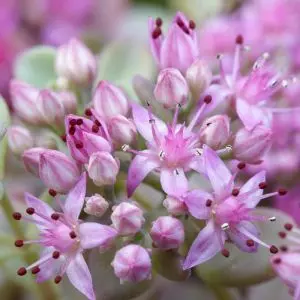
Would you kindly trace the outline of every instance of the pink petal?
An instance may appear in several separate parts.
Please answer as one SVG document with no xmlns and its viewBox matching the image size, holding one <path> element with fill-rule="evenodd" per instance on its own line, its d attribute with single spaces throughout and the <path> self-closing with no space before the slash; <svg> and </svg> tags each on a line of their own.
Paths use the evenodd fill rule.
<svg viewBox="0 0 300 300">
<path fill-rule="evenodd" d="M 78 218 L 83 206 L 86 192 L 86 173 L 83 173 L 80 178 L 79 180 L 72 190 L 69 192 L 64 205 L 65 214 L 72 220 L 77 221 Z"/>
<path fill-rule="evenodd" d="M 266 178 L 266 173 L 265 171 L 261 171 L 252 177 L 244 184 L 240 190 L 240 197 L 242 202 L 249 208 L 255 208 L 259 202 L 260 201 L 260 197 L 263 193 L 263 190 L 259 188 L 259 183 L 265 182 Z M 244 198 L 243 194 L 249 192 Z"/>
<path fill-rule="evenodd" d="M 184 197 L 184 201 L 191 215 L 198 219 L 203 219 L 205 220 L 209 218 L 211 210 L 211 208 L 206 206 L 206 203 L 208 199 L 212 200 L 213 196 L 210 194 L 204 191 L 198 190 L 193 190 L 193 191 L 186 193 L 188 194 Z"/>
<path fill-rule="evenodd" d="M 188 181 L 183 170 L 184 169 L 173 169 L 163 168 L 161 171 L 160 179 L 162 188 L 166 194 L 176 196 L 180 196 L 185 193 L 188 189 Z"/>
<path fill-rule="evenodd" d="M 252 130 L 256 126 L 259 124 L 262 124 L 266 126 L 266 127 L 270 127 L 271 123 L 272 116 L 271 112 L 268 112 L 267 110 L 257 106 L 248 104 L 247 102 L 241 99 L 237 99 L 236 104 L 237 113 L 247 130 Z"/>
<path fill-rule="evenodd" d="M 95 152 L 102 151 L 107 152 L 111 152 L 112 150 L 112 148 L 108 141 L 102 137 L 98 135 L 85 132 L 83 132 L 83 134 L 85 149 L 89 155 L 93 154 Z"/>
<path fill-rule="evenodd" d="M 132 197 L 131 196 L 137 187 L 149 173 L 160 165 L 158 159 L 157 161 L 145 156 L 141 155 L 137 155 L 132 161 L 129 168 L 128 172 L 127 183 L 127 191 L 128 197 Z M 149 151 L 145 150 L 141 152 L 145 153 L 149 153 Z"/>
<path fill-rule="evenodd" d="M 84 223 L 80 224 L 79 228 L 80 236 L 80 243 L 83 249 L 90 249 L 96 247 L 108 245 L 112 242 L 117 235 L 118 234 L 117 230 L 110 226 L 100 224 L 91 222 L 86 222 L 88 223 Z"/>
<path fill-rule="evenodd" d="M 223 249 L 225 240 L 224 233 L 222 232 L 214 226 L 214 222 L 212 220 L 207 223 L 207 226 L 202 229 L 193 243 L 190 249 L 183 266 L 183 269 L 188 269 L 205 262 L 215 256 L 219 252 Z"/>
<path fill-rule="evenodd" d="M 154 20 L 150 16 L 148 23 L 149 36 L 151 52 L 156 61 L 157 65 L 159 65 L 160 59 L 160 51 L 163 39 L 163 35 L 162 34 L 158 37 L 155 39 L 152 38 L 152 34 L 154 30 L 156 27 Z"/>
<path fill-rule="evenodd" d="M 96 300 L 96 299 L 93 288 L 92 279 L 90 272 L 86 263 L 81 253 L 78 253 L 71 261 L 66 271 L 68 277 L 73 286 L 83 294 L 90 300 Z"/>
<path fill-rule="evenodd" d="M 148 142 L 152 143 L 153 141 L 153 136 L 150 122 L 149 121 L 149 115 L 147 110 L 143 107 L 137 104 L 132 104 L 132 113 L 134 122 L 139 132 Z M 153 115 L 152 117 L 155 121 L 155 125 L 158 131 L 158 134 L 162 135 L 166 135 L 167 133 L 167 127 L 165 123 L 161 120 Z"/>
<path fill-rule="evenodd" d="M 294 299 L 296 300 L 300 300 L 300 280 L 299 280 L 296 286 L 296 288 L 294 294 Z"/>
<path fill-rule="evenodd" d="M 203 154 L 205 169 L 207 175 L 216 194 L 219 195 L 228 189 L 232 190 L 230 189 L 232 188 L 228 186 L 231 180 L 232 176 L 226 165 L 224 163 L 215 152 L 207 146 L 203 146 L 204 151 Z"/>
<path fill-rule="evenodd" d="M 259 237 L 259 232 L 255 225 L 250 222 L 246 221 L 243 221 L 232 230 L 228 232 L 228 236 L 231 240 L 241 251 L 248 252 L 256 252 L 258 247 L 258 243 L 254 242 L 254 246 L 250 247 L 246 245 L 247 240 L 249 240 L 249 237 L 240 232 L 239 228 L 241 227 L 249 232 L 253 235 L 257 237 Z"/>
<path fill-rule="evenodd" d="M 201 174 L 205 173 L 204 162 L 203 157 L 197 156 L 190 162 L 191 163 L 187 166 L 191 169 Z"/>
</svg>

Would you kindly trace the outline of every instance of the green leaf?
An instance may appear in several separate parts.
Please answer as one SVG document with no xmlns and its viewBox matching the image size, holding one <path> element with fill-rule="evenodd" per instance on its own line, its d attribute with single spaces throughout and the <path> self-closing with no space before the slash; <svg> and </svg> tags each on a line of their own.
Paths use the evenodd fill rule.
<svg viewBox="0 0 300 300">
<path fill-rule="evenodd" d="M 4 99 L 0 96 L 0 126 L 7 127 L 9 126 L 10 122 L 10 116 L 8 108 L 6 103 Z M 0 181 L 4 178 L 5 168 L 5 161 L 7 149 L 7 139 L 5 135 L 1 141 L 0 139 Z"/>
<path fill-rule="evenodd" d="M 54 67 L 55 63 L 55 58 L 56 52 L 55 48 L 47 46 L 36 46 L 22 53 L 17 59 L 14 68 L 14 74 L 17 79 L 24 81 L 38 88 L 44 88 L 48 86 L 52 82 L 57 78 Z"/>
<path fill-rule="evenodd" d="M 212 285 L 219 285 L 241 287 L 261 283 L 274 277 L 274 275 L 269 260 L 271 256 L 268 249 L 260 246 L 257 253 L 246 253 L 239 250 L 234 245 L 226 244 L 226 248 L 230 251 L 230 257 L 226 258 L 219 254 L 209 261 L 196 267 L 195 271 L 200 278 Z M 279 239 L 278 232 L 283 230 L 285 223 L 294 223 L 291 217 L 281 211 L 269 208 L 259 208 L 255 211 L 261 215 L 268 217 L 276 216 L 276 222 L 266 222 L 257 224 L 261 231 L 261 240 L 270 245 L 274 245 L 278 247 L 282 246 L 282 239 Z"/>
</svg>

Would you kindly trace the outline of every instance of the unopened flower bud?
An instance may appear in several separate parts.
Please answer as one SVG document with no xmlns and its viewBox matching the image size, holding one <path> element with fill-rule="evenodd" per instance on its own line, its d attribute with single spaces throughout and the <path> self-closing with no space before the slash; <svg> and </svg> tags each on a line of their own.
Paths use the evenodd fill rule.
<svg viewBox="0 0 300 300">
<path fill-rule="evenodd" d="M 135 126 L 133 122 L 125 117 L 121 115 L 119 115 L 111 118 L 109 121 L 108 129 L 111 137 L 114 143 L 115 147 L 118 147 L 122 145 L 126 144 L 130 145 L 136 141 L 137 131 Z"/>
<path fill-rule="evenodd" d="M 119 88 L 113 85 L 107 81 L 102 80 L 98 85 L 95 92 L 93 99 L 94 106 L 96 111 L 99 116 L 103 117 L 107 117 L 109 118 L 113 116 L 120 115 L 126 116 L 128 112 L 129 108 L 128 100 L 123 91 Z"/>
<path fill-rule="evenodd" d="M 9 147 L 13 153 L 17 155 L 21 155 L 24 151 L 32 147 L 33 147 L 34 141 L 32 136 L 30 132 L 27 128 L 19 126 L 13 126 L 8 129 L 7 133 L 8 143 Z"/>
<path fill-rule="evenodd" d="M 167 216 L 161 216 L 157 220 L 153 222 L 152 227 L 150 233 L 152 239 L 155 245 L 159 248 L 167 250 L 179 248 L 179 247 L 184 241 L 184 228 L 182 223 L 177 219 L 173 217 Z"/>
<path fill-rule="evenodd" d="M 115 275 L 119 278 L 121 282 L 127 281 L 132 282 L 139 282 L 151 278 L 151 260 L 149 254 L 146 249 L 138 245 L 130 244 L 120 249 L 116 254 L 112 263 Z"/>
<path fill-rule="evenodd" d="M 23 162 L 26 170 L 34 175 L 38 177 L 39 175 L 39 171 L 40 157 L 41 153 L 42 153 L 48 149 L 37 147 L 36 148 L 32 148 L 25 151 L 24 152 L 22 156 Z"/>
<path fill-rule="evenodd" d="M 96 74 L 97 64 L 94 56 L 92 52 L 80 41 L 74 38 L 67 43 L 59 47 L 57 52 L 56 61 L 56 71 L 59 76 L 65 78 L 70 81 L 78 84 L 85 85 L 90 84 L 93 80 Z"/>
<path fill-rule="evenodd" d="M 39 147 L 49 149 L 57 149 L 57 142 L 52 132 L 45 130 L 46 131 L 41 131 L 39 135 L 36 137 L 35 142 L 36 146 Z"/>
<path fill-rule="evenodd" d="M 167 108 L 173 108 L 177 105 L 183 105 L 187 102 L 189 89 L 187 83 L 181 73 L 176 69 L 168 68 L 163 70 L 159 73 L 157 81 L 154 92 L 155 97 L 157 101 Z"/>
<path fill-rule="evenodd" d="M 229 118 L 225 115 L 216 115 L 206 119 L 203 123 L 202 127 L 200 129 L 200 141 L 215 150 L 222 148 L 227 142 L 230 136 L 230 123 Z"/>
<path fill-rule="evenodd" d="M 109 152 L 99 151 L 94 153 L 90 156 L 90 157 L 88 165 L 88 171 L 89 177 L 93 180 L 95 184 L 99 186 L 104 185 L 111 185 L 115 183 L 117 175 L 119 171 L 119 161 L 112 157 L 112 156 Z"/>
<path fill-rule="evenodd" d="M 272 131 L 268 127 L 258 125 L 254 129 L 250 131 L 245 128 L 240 129 L 237 133 L 234 140 L 233 147 L 233 153 L 235 158 L 241 161 L 248 163 L 253 163 L 251 164 L 259 163 L 264 155 L 269 149 L 271 145 Z"/>
<path fill-rule="evenodd" d="M 194 98 L 198 100 L 199 97 L 205 90 L 208 87 L 212 80 L 212 73 L 210 69 L 208 63 L 203 60 L 197 59 L 187 70 L 186 75 L 186 79 L 191 91 L 194 96 Z"/>
<path fill-rule="evenodd" d="M 175 216 L 184 214 L 187 210 L 185 203 L 179 198 L 171 196 L 168 196 L 163 202 L 164 207 L 165 207 L 170 214 L 175 215 Z"/>
<path fill-rule="evenodd" d="M 77 100 L 75 96 L 72 92 L 64 91 L 63 92 L 59 92 L 58 94 L 64 108 L 65 113 L 66 115 L 69 114 L 75 113 L 77 108 Z"/>
<path fill-rule="evenodd" d="M 12 80 L 10 84 L 10 92 L 12 101 L 13 109 L 17 116 L 28 123 L 36 125 L 42 122 L 41 115 L 36 105 L 37 97 L 38 99 L 39 90 L 23 82 L 16 80 Z"/>
<path fill-rule="evenodd" d="M 40 158 L 39 171 L 39 175 L 41 179 L 47 187 L 61 193 L 66 193 L 75 185 L 78 180 L 80 176 L 80 172 L 75 162 L 63 153 L 55 150 L 46 150 L 40 154 Z"/>
<path fill-rule="evenodd" d="M 61 100 L 58 94 L 49 90 L 45 89 L 41 90 L 37 99 L 37 106 L 40 112 L 42 117 L 47 124 L 54 125 L 57 123 L 60 124 L 63 122 L 65 113 L 63 105 Z"/>
<path fill-rule="evenodd" d="M 127 202 L 124 202 L 115 207 L 115 208 L 111 216 L 111 219 L 114 226 L 118 231 L 120 235 L 132 235 L 137 233 L 142 227 L 144 222 L 143 211 L 138 207 L 132 204 Z"/>
<path fill-rule="evenodd" d="M 101 195 L 97 194 L 94 195 L 85 199 L 85 203 L 84 212 L 90 215 L 97 216 L 95 217 L 100 217 L 104 215 L 104 214 L 107 210 L 109 206 L 109 204 Z"/>
</svg>

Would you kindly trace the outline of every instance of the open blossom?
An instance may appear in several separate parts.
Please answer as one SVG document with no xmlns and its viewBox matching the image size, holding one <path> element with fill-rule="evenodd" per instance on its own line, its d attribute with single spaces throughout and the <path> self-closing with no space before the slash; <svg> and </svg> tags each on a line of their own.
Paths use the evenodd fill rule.
<svg viewBox="0 0 300 300">
<path fill-rule="evenodd" d="M 168 68 L 175 68 L 179 70 L 184 74 L 189 66 L 191 65 L 198 56 L 198 47 L 194 21 L 185 19 L 187 18 L 182 13 L 178 12 L 168 30 L 166 36 L 163 35 L 161 27 L 163 21 L 159 18 L 155 20 L 151 18 L 149 19 L 150 43 L 152 53 L 157 63 L 161 69 Z"/>
<path fill-rule="evenodd" d="M 278 194 L 283 195 L 287 192 L 283 189 L 273 193 L 263 195 L 263 190 L 266 186 L 265 177 L 265 172 L 262 171 L 252 177 L 240 188 L 236 188 L 234 184 L 234 180 L 237 174 L 231 174 L 226 166 L 213 150 L 205 145 L 203 154 L 204 160 L 205 170 L 208 177 L 213 188 L 213 194 L 199 190 L 194 190 L 185 194 L 185 203 L 191 215 L 197 219 L 206 220 L 206 225 L 200 232 L 193 243 L 186 258 L 184 265 L 184 269 L 191 268 L 210 259 L 220 252 L 228 258 L 229 252 L 225 247 L 225 241 L 228 240 L 232 242 L 241 250 L 247 252 L 255 252 L 259 244 L 270 249 L 270 253 L 277 253 L 278 249 L 272 245 L 268 245 L 259 239 L 259 231 L 253 223 L 253 221 L 266 221 L 269 219 L 260 215 L 256 215 L 254 209 L 261 200 Z M 270 221 L 274 220 L 271 217 Z"/>
<path fill-rule="evenodd" d="M 37 282 L 42 282 L 54 277 L 54 283 L 59 283 L 62 279 L 63 275 L 66 273 L 71 283 L 90 300 L 95 300 L 96 298 L 94 293 L 91 275 L 82 254 L 85 249 L 103 246 L 112 242 L 117 235 L 117 231 L 113 228 L 109 226 L 90 222 L 82 222 L 78 218 L 84 203 L 86 188 L 86 175 L 83 174 L 76 185 L 69 193 L 64 204 L 61 204 L 62 212 L 56 212 L 49 206 L 40 200 L 29 194 L 26 195 L 26 202 L 28 206 L 26 212 L 29 216 L 23 215 L 17 212 L 13 214 L 14 219 L 21 220 L 34 223 L 40 232 L 38 241 L 29 241 L 17 240 L 15 243 L 16 247 L 22 247 L 23 245 L 36 243 L 43 247 L 40 259 L 27 267 L 21 267 L 18 271 L 18 275 L 23 276 L 29 271 L 36 275 Z"/>
</svg>

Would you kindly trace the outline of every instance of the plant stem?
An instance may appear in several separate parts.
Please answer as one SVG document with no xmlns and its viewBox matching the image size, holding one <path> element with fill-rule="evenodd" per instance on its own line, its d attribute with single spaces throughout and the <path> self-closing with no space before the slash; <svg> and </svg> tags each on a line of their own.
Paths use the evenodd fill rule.
<svg viewBox="0 0 300 300">
<path fill-rule="evenodd" d="M 229 290 L 224 287 L 220 286 L 215 286 L 210 285 L 210 289 L 212 290 L 216 297 L 216 299 L 221 300 L 234 300 L 233 296 Z"/>
<path fill-rule="evenodd" d="M 5 215 L 8 222 L 17 239 L 26 240 L 23 230 L 21 227 L 19 222 L 15 221 L 12 217 L 14 210 L 7 196 L 5 194 L 1 201 L 2 210 Z M 34 290 L 37 295 L 37 299 L 52 300 L 59 300 L 57 293 L 54 288 L 53 284 L 49 283 L 50 282 L 46 282 L 42 284 L 37 284 L 33 283 Z M 37 255 L 31 251 L 23 251 L 23 258 L 25 262 L 29 265 L 33 263 L 37 259 Z"/>
</svg>

